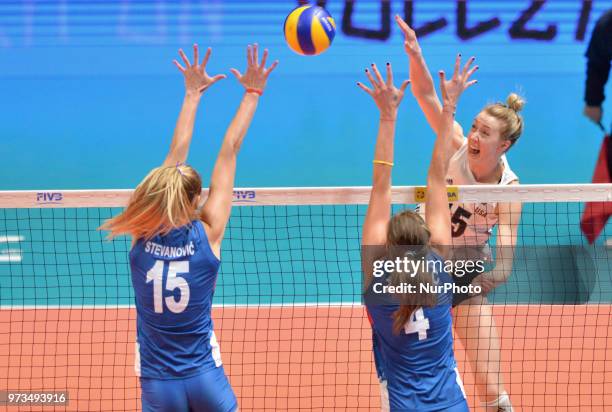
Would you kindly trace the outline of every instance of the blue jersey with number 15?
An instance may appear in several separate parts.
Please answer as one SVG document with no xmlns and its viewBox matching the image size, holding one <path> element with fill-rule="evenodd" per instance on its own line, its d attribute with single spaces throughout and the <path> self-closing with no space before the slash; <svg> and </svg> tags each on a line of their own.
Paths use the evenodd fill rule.
<svg viewBox="0 0 612 412">
<path fill-rule="evenodd" d="M 147 241 L 140 239 L 130 251 L 130 263 L 137 310 L 137 335 L 136 372 L 144 378 L 173 379 L 194 376 L 221 365 L 217 342 L 214 335 L 211 314 L 213 294 L 220 262 L 211 249 L 202 222 L 194 220 L 191 224 L 175 229 L 163 236 L 157 236 Z"/>
</svg>

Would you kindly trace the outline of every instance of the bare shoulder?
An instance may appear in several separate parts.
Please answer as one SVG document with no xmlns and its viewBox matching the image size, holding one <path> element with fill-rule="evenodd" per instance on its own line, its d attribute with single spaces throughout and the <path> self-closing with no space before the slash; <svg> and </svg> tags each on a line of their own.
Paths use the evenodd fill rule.
<svg viewBox="0 0 612 412">
<path fill-rule="evenodd" d="M 220 260 L 221 252 L 221 243 L 222 239 L 212 239 L 213 233 L 211 226 L 204 219 L 200 218 L 200 222 L 201 222 L 207 238 L 210 248 L 215 256 Z"/>
</svg>

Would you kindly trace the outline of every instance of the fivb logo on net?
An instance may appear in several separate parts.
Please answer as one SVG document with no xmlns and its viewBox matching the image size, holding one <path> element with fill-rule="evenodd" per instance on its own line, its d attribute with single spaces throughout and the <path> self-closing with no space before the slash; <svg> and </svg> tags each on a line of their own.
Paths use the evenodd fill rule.
<svg viewBox="0 0 612 412">
<path fill-rule="evenodd" d="M 257 202 L 256 197 L 256 191 L 254 190 L 234 190 L 233 193 L 233 202 L 242 202 L 240 203 L 247 202 L 252 203 Z"/>
<path fill-rule="evenodd" d="M 46 204 L 61 204 L 63 199 L 63 194 L 60 192 L 36 192 L 36 203 L 41 205 Z"/>
</svg>

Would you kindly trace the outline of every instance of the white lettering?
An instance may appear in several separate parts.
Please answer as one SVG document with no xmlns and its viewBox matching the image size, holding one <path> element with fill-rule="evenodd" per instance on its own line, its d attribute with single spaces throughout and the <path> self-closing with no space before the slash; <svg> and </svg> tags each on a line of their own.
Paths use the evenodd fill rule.
<svg viewBox="0 0 612 412">
<path fill-rule="evenodd" d="M 376 277 L 381 277 L 384 273 L 384 271 L 382 269 L 382 267 L 384 263 L 385 262 L 381 260 L 377 260 L 373 262 L 373 276 Z"/>
<path fill-rule="evenodd" d="M 413 294 L 417 293 L 422 294 L 439 294 L 443 293 L 466 294 L 472 296 L 482 294 L 482 287 L 477 285 L 464 285 L 460 286 L 453 283 L 445 283 L 441 285 L 434 285 L 426 283 L 419 283 L 417 292 L 417 285 L 403 282 L 396 285 L 386 285 L 377 282 L 373 284 L 373 292 L 377 294 Z"/>
<path fill-rule="evenodd" d="M 179 247 L 173 246 L 172 247 L 163 245 L 157 244 L 153 242 L 147 242 L 145 246 L 145 252 L 150 253 L 158 257 L 178 258 L 186 256 L 193 256 L 195 253 L 195 248 L 193 242 L 188 242 L 190 243 Z"/>
<path fill-rule="evenodd" d="M 395 270 L 395 266 L 393 261 L 389 260 L 385 261 L 384 262 L 384 270 L 389 273 L 394 271 Z"/>
<path fill-rule="evenodd" d="M 481 273 L 485 271 L 484 261 L 480 260 L 439 260 L 411 259 L 407 257 L 398 257 L 388 260 L 379 260 L 373 261 L 372 268 L 372 275 L 377 278 L 381 277 L 386 273 L 404 273 L 414 278 L 418 273 L 425 272 L 436 274 L 444 272 L 451 274 L 457 277 L 462 277 L 466 274 Z M 189 248 L 185 251 L 188 251 L 193 254 Z"/>
</svg>

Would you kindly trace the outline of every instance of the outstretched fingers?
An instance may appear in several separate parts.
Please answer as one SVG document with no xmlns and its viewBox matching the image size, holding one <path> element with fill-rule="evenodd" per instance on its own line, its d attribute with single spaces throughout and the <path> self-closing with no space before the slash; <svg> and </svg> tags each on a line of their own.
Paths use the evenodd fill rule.
<svg viewBox="0 0 612 412">
<path fill-rule="evenodd" d="M 272 71 L 278 66 L 279 62 L 278 60 L 275 60 L 269 68 L 264 71 L 264 74 L 266 78 L 267 78 Z M 262 66 L 263 68 L 263 65 Z"/>
<path fill-rule="evenodd" d="M 376 65 L 377 64 L 372 63 L 371 65 L 376 77 L 378 86 L 381 87 L 382 87 L 386 84 L 385 83 Z"/>
<path fill-rule="evenodd" d="M 362 83 L 358 81 L 357 85 L 365 91 L 372 92 L 372 93 L 377 90 L 382 89 L 394 90 L 394 78 L 391 63 L 387 62 L 386 65 L 386 82 L 383 78 L 381 74 L 376 65 L 377 64 L 372 63 L 371 66 L 372 70 L 365 68 L 365 73 L 373 87 L 372 89 L 369 88 Z M 406 80 L 401 84 L 400 89 L 403 93 L 404 92 L 411 80 Z"/>
<path fill-rule="evenodd" d="M 443 99 L 444 100 L 446 100 L 447 96 L 446 85 L 446 79 L 445 72 L 442 70 L 439 71 L 440 83 L 440 87 Z"/>
<path fill-rule="evenodd" d="M 380 87 L 368 69 L 365 69 L 366 76 L 367 76 L 374 89 L 378 89 Z"/>
<path fill-rule="evenodd" d="M 208 62 L 212 52 L 212 48 L 208 47 L 204 57 L 201 64 L 202 68 L 205 68 Z"/>
<path fill-rule="evenodd" d="M 203 58 L 200 62 L 201 56 L 198 43 L 193 43 L 192 48 L 193 51 L 192 62 L 187 56 L 183 49 L 179 49 L 178 52 L 181 60 L 175 59 L 173 60 L 173 64 L 177 67 L 184 77 L 185 87 L 188 92 L 195 91 L 203 92 L 216 82 L 226 78 L 226 76 L 222 74 L 212 76 L 206 73 L 205 67 L 207 64 L 213 50 L 209 47 L 207 48 Z"/>
<path fill-rule="evenodd" d="M 459 53 L 456 58 L 454 70 L 453 75 L 453 79 L 455 79 L 458 77 L 460 70 L 461 58 L 461 54 Z"/>
<path fill-rule="evenodd" d="M 444 84 L 446 80 L 445 72 L 442 70 L 440 70 L 438 74 L 439 74 L 440 80 L 441 83 Z"/>
<path fill-rule="evenodd" d="M 387 79 L 386 83 L 389 88 L 393 87 L 394 82 L 392 68 L 391 69 L 391 65 L 388 61 L 386 64 L 386 71 Z"/>
<path fill-rule="evenodd" d="M 464 83 L 463 91 L 464 90 L 468 88 L 477 83 L 477 80 L 473 80 L 469 81 L 468 80 L 474 73 L 474 72 L 479 69 L 477 65 L 471 68 L 470 67 L 475 60 L 475 57 L 471 57 L 466 64 L 463 69 L 462 74 L 462 80 Z"/>
<path fill-rule="evenodd" d="M 263 92 L 269 75 L 275 70 L 279 63 L 276 59 L 270 66 L 266 68 L 266 64 L 268 63 L 269 53 L 269 49 L 262 49 L 261 61 L 259 61 L 260 57 L 259 52 L 259 45 L 256 43 L 247 45 L 247 67 L 245 71 L 241 73 L 240 71 L 234 68 L 229 70 L 246 89 L 254 89 Z"/>
<path fill-rule="evenodd" d="M 175 59 L 174 58 L 173 63 L 178 69 L 182 72 L 180 73 L 184 73 L 186 69 Z"/>
<path fill-rule="evenodd" d="M 259 63 L 258 54 L 258 44 L 256 43 L 254 44 L 253 45 L 253 54 L 252 61 L 253 65 L 257 67 L 258 63 Z"/>
<path fill-rule="evenodd" d="M 196 65 L 196 67 L 199 63 L 199 49 L 197 44 L 195 42 L 193 45 L 194 61 L 194 65 Z"/>
<path fill-rule="evenodd" d="M 473 80 L 468 82 L 465 84 L 464 90 L 472 86 L 477 83 L 477 80 Z"/>
<path fill-rule="evenodd" d="M 207 89 L 211 87 L 212 85 L 218 81 L 226 78 L 226 75 L 221 74 L 213 77 L 212 77 L 208 83 L 203 85 L 199 88 L 200 92 L 202 92 Z"/>
<path fill-rule="evenodd" d="M 189 68 L 191 65 L 189 60 L 186 55 L 182 49 L 179 49 L 179 54 L 187 68 Z"/>
<path fill-rule="evenodd" d="M 373 95 L 373 90 L 369 88 L 362 83 L 361 82 L 357 82 L 357 86 L 359 87 L 371 96 Z"/>
<path fill-rule="evenodd" d="M 467 74 L 466 77 L 466 79 L 472 76 L 474 72 L 478 70 L 479 69 L 479 65 L 478 67 L 477 65 L 475 66 L 471 69 L 470 70 Z"/>
<path fill-rule="evenodd" d="M 466 63 L 462 71 L 462 77 L 466 78 L 466 76 L 469 77 L 468 71 L 470 68 L 475 59 L 476 58 L 472 56 Z"/>
<path fill-rule="evenodd" d="M 236 68 L 231 68 L 230 71 L 236 78 L 240 81 L 242 77 L 242 75 L 239 70 L 235 69 Z"/>
<path fill-rule="evenodd" d="M 250 44 L 247 47 L 247 65 L 249 66 L 253 65 L 252 50 L 252 48 Z"/>
<path fill-rule="evenodd" d="M 227 76 L 223 74 L 221 74 L 213 76 L 210 83 L 211 85 L 215 83 L 220 80 L 225 79 Z"/>
<path fill-rule="evenodd" d="M 400 29 L 406 37 L 411 37 L 409 38 L 415 37 L 415 33 L 414 32 L 409 26 L 400 16 L 396 14 L 395 17 L 396 22 L 398 25 Z"/>
</svg>

